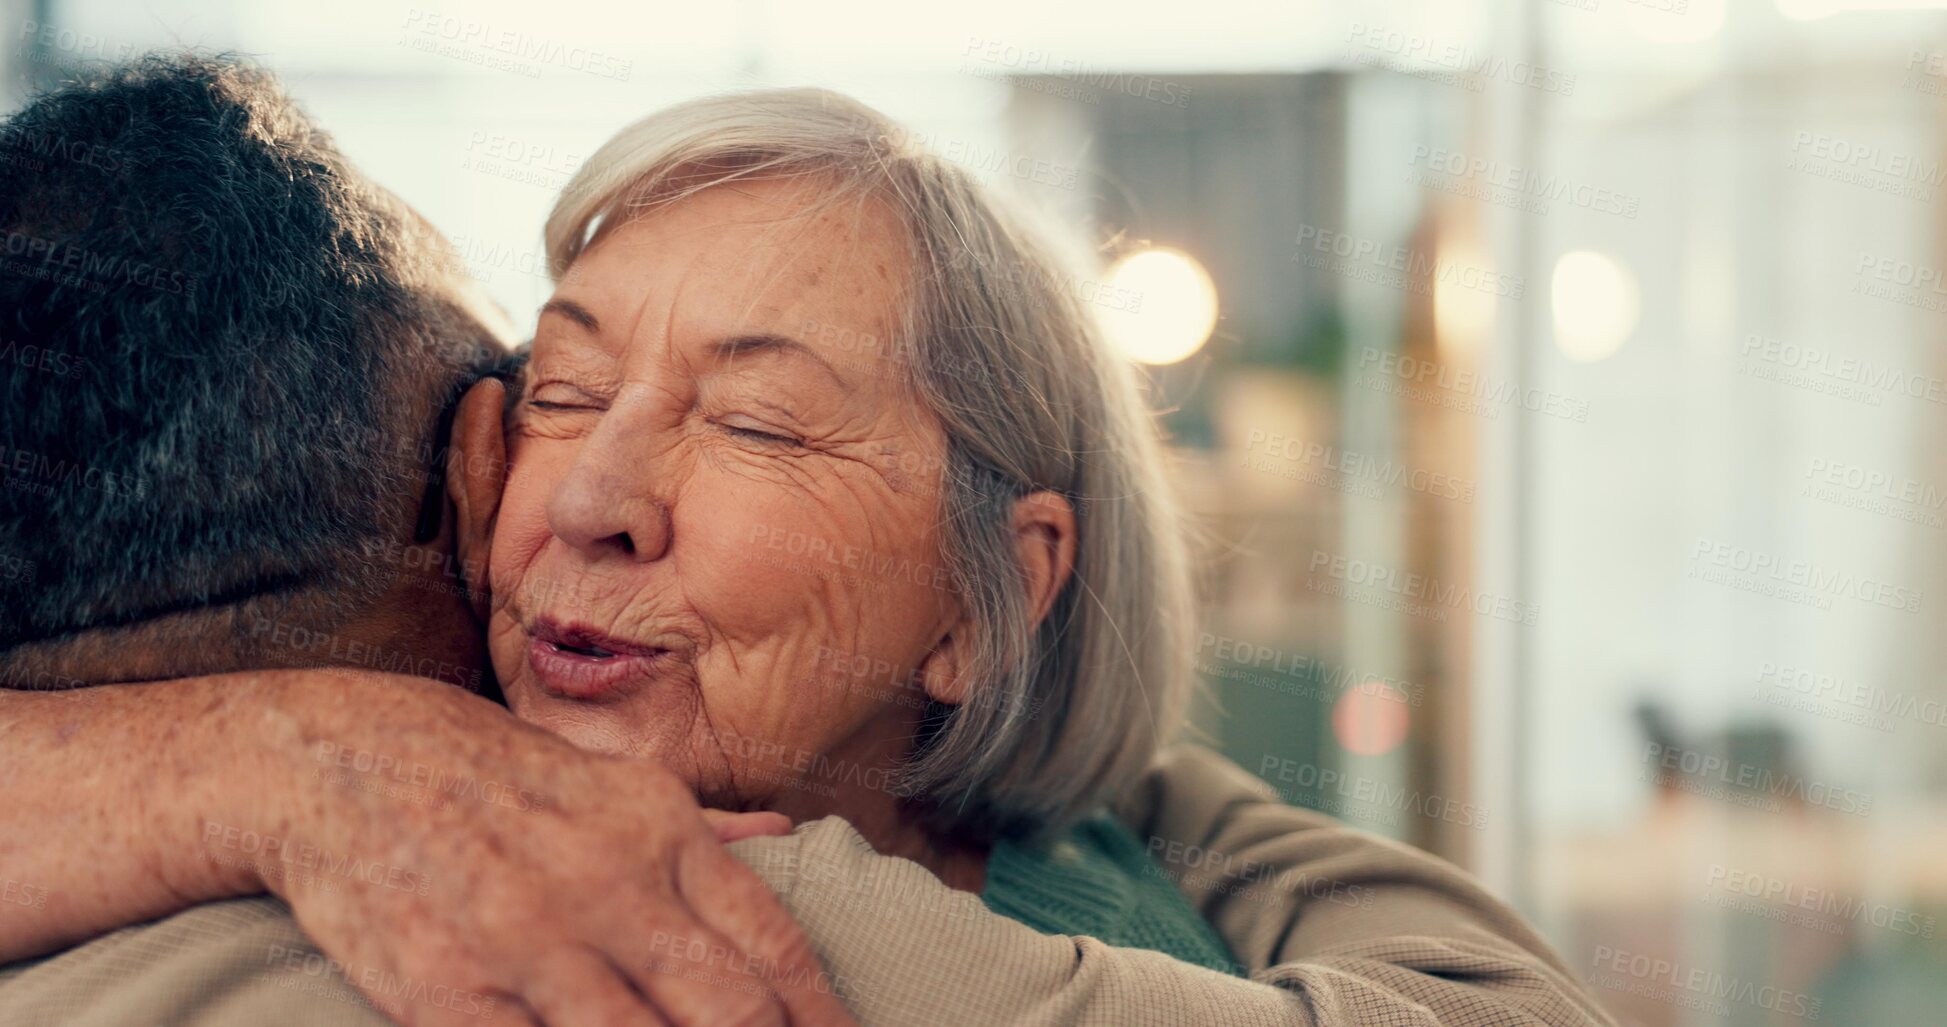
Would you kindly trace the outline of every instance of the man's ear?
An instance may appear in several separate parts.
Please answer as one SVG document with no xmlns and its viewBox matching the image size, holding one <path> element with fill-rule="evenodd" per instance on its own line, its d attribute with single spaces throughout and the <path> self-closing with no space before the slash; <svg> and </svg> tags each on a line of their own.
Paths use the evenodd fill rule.
<svg viewBox="0 0 1947 1027">
<path fill-rule="evenodd" d="M 1016 501 L 1012 516 L 1016 561 L 1023 578 L 1027 612 L 1031 626 L 1037 626 L 1046 618 L 1060 592 L 1073 575 L 1077 541 L 1073 506 L 1063 497 L 1050 491 L 1038 491 Z M 955 706 L 966 701 L 969 686 L 967 637 L 972 623 L 962 612 L 960 620 L 948 627 L 940 641 L 922 662 L 919 671 L 920 681 L 931 700 Z"/>
<path fill-rule="evenodd" d="M 468 598 L 477 619 L 484 625 L 488 620 L 490 607 L 488 567 L 494 526 L 506 471 L 505 442 L 502 423 L 505 392 L 502 382 L 486 377 L 469 388 L 456 407 L 448 453 L 447 493 L 456 513 L 456 549 Z"/>
</svg>

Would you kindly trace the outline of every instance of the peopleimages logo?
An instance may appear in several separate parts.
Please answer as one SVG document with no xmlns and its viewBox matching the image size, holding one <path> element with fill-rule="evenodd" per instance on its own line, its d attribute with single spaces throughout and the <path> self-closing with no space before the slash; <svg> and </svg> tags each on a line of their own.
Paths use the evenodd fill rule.
<svg viewBox="0 0 1947 1027">
<path fill-rule="evenodd" d="M 1884 150 L 1876 145 L 1858 143 L 1842 137 L 1802 130 L 1796 133 L 1791 148 L 1792 152 L 1863 171 L 1935 187 L 1947 180 L 1947 172 L 1940 163 L 1916 155 Z"/>
<path fill-rule="evenodd" d="M 279 987 L 361 1004 L 365 1001 L 360 995 L 325 985 L 339 977 L 353 983 L 365 994 L 448 1010 L 465 1015 L 489 1019 L 493 1017 L 498 999 L 480 993 L 383 971 L 374 967 L 342 964 L 308 947 L 293 949 L 273 944 L 266 949 L 265 965 L 313 979 L 307 984 L 286 975 L 275 981 Z"/>
<path fill-rule="evenodd" d="M 1612 990 L 1637 991 L 1630 981 L 1640 985 L 1663 984 L 1699 997 L 1737 1002 L 1780 1013 L 1812 1020 L 1818 1019 L 1822 1006 L 1821 999 L 1774 986 L 1761 984 L 1724 973 L 1602 945 L 1596 947 L 1592 965 L 1604 974 L 1615 974 L 1627 979 L 1597 977 L 1591 982 Z"/>
<path fill-rule="evenodd" d="M 1340 476 L 1347 481 L 1360 481 L 1394 487 L 1402 485 L 1414 492 L 1471 504 L 1475 497 L 1476 485 L 1474 481 L 1423 468 L 1415 468 L 1315 441 L 1309 441 L 1252 428 L 1244 446 L 1247 456 L 1245 466 L 1273 472 L 1276 468 L 1263 460 L 1252 462 L 1251 456 L 1275 457 L 1294 463 L 1311 465 Z M 1314 483 L 1330 485 L 1328 478 Z"/>
<path fill-rule="evenodd" d="M 1767 661 L 1760 664 L 1757 676 L 1757 683 L 1813 700 L 1826 701 L 1857 709 L 1863 713 L 1903 720 L 1909 720 L 1936 727 L 1947 727 L 1947 704 L 1938 699 L 1918 699 L 1911 694 L 1896 692 L 1874 685 L 1831 674 L 1816 673 L 1811 670 Z"/>
<path fill-rule="evenodd" d="M 1268 781 L 1295 785 L 1306 805 L 1343 817 L 1362 817 L 1374 810 L 1403 811 L 1465 827 L 1484 829 L 1488 822 L 1488 811 L 1466 802 L 1389 783 L 1361 775 L 1268 754 L 1261 759 L 1258 775 Z M 1397 823 L 1396 818 L 1382 818 L 1387 824 Z"/>
<path fill-rule="evenodd" d="M 1810 461 L 1806 475 L 1814 481 L 1905 503 L 1919 504 L 1937 510 L 1947 506 L 1947 493 L 1912 478 L 1894 476 L 1888 472 L 1866 468 L 1852 464 L 1814 457 Z"/>
<path fill-rule="evenodd" d="M 1407 164 L 1452 177 L 1473 179 L 1488 187 L 1543 201 L 1561 202 L 1593 212 L 1611 214 L 1632 219 L 1639 213 L 1641 198 L 1634 194 L 1624 193 L 1528 168 L 1502 163 L 1492 159 L 1444 148 L 1416 145 Z M 1537 213 L 1547 213 L 1544 205 Z"/>
<path fill-rule="evenodd" d="M 1880 299 L 1932 312 L 1947 312 L 1947 277 L 1939 268 L 1915 262 L 1860 252 L 1854 268 L 1855 278 L 1848 290 L 1854 294 Z"/>
<path fill-rule="evenodd" d="M 1408 74 L 1424 71 L 1450 71 L 1473 81 L 1449 81 L 1479 91 L 1478 81 L 1496 80 L 1561 96 L 1573 95 L 1578 80 L 1575 75 L 1522 60 L 1511 61 L 1504 57 L 1479 55 L 1464 45 L 1387 27 L 1356 22 L 1350 25 L 1346 38 L 1348 43 L 1365 49 L 1372 56 L 1367 59 L 1353 58 L 1360 64 L 1380 63 Z"/>
<path fill-rule="evenodd" d="M 1196 651 L 1199 669 L 1213 676 L 1229 678 L 1230 664 L 1247 671 L 1264 671 L 1276 677 L 1292 679 L 1283 690 L 1306 695 L 1305 685 L 1314 681 L 1320 687 L 1312 696 L 1322 699 L 1334 699 L 1345 692 L 1398 700 L 1416 708 L 1423 705 L 1425 688 L 1420 684 L 1382 674 L 1364 671 L 1305 653 L 1289 652 L 1207 632 L 1200 634 Z M 1262 685 L 1263 681 L 1253 676 L 1245 679 L 1251 683 Z M 1213 655 L 1217 663 L 1209 663 L 1204 658 Z"/>
<path fill-rule="evenodd" d="M 1522 299 L 1526 280 L 1482 265 L 1470 264 L 1408 247 L 1308 224 L 1302 225 L 1295 239 L 1297 262 L 1395 288 L 1413 288 L 1417 292 L 1435 285 L 1452 285 L 1508 299 Z M 1336 262 L 1317 255 L 1329 255 Z"/>
<path fill-rule="evenodd" d="M 977 173 L 1018 179 L 1034 184 L 1073 190 L 1079 182 L 1082 171 L 1078 166 L 1063 164 L 1044 158 L 1010 152 L 1006 147 L 972 140 L 896 128 L 881 139 L 901 149 L 914 148 L 929 150 Z"/>
<path fill-rule="evenodd" d="M 1889 284 L 1912 287 L 1939 293 L 1947 293 L 1947 277 L 1938 269 L 1926 264 L 1860 252 L 1855 263 L 1855 273 Z"/>
<path fill-rule="evenodd" d="M 337 853 L 312 845 L 233 826 L 206 821 L 203 838 L 206 858 L 220 865 L 256 867 L 269 878 L 315 882 L 330 890 L 333 882 L 317 877 L 322 875 L 424 896 L 430 888 L 429 876 L 412 869 L 342 853 Z M 237 855 L 224 855 L 218 848 Z"/>
<path fill-rule="evenodd" d="M 622 82 L 631 79 L 632 61 L 581 45 L 547 37 L 523 29 L 498 26 L 470 18 L 410 6 L 403 21 L 408 40 L 418 49 L 442 43 L 509 61 L 502 70 L 538 73 L 537 65 L 548 65 Z M 442 55 L 461 57 L 460 51 Z"/>
<path fill-rule="evenodd" d="M 26 369 L 43 372 L 56 377 L 79 378 L 89 364 L 84 358 L 41 346 L 0 339 L 0 362 Z"/>
<path fill-rule="evenodd" d="M 121 169 L 123 160 L 117 151 L 100 143 L 83 143 L 64 136 L 44 131 L 24 131 L 15 133 L 16 144 L 13 155 L 32 158 L 52 158 L 66 163 L 93 167 L 105 172 L 113 173 Z"/>
<path fill-rule="evenodd" d="M 1803 560 L 1789 559 L 1773 554 L 1719 541 L 1701 539 L 1693 546 L 1691 577 L 1827 609 L 1832 606 L 1827 596 L 1843 597 L 1907 612 L 1919 612 L 1925 594 L 1921 590 L 1834 570 Z"/>
<path fill-rule="evenodd" d="M 37 49 L 78 61 L 125 61 L 135 56 L 137 48 L 132 42 L 98 36 L 92 33 L 77 31 L 64 26 L 43 23 L 33 20 L 24 20 L 16 38 L 23 44 L 15 53 L 25 55 Z"/>
<path fill-rule="evenodd" d="M 1646 744 L 1644 758 L 1658 779 L 1710 797 L 1730 797 L 1716 786 L 1726 786 L 1736 792 L 1800 801 L 1854 815 L 1868 816 L 1874 807 L 1874 796 L 1822 782 L 1809 780 L 1800 775 L 1777 771 L 1768 766 L 1733 760 L 1715 753 L 1652 742 Z M 1676 771 L 1681 778 L 1664 775 L 1662 771 Z M 1779 811 L 1773 805 L 1764 807 L 1771 812 Z"/>
<path fill-rule="evenodd" d="M 1440 609 L 1465 609 L 1476 614 L 1533 626 L 1538 622 L 1538 605 L 1477 591 L 1467 586 L 1447 582 L 1415 572 L 1407 572 L 1379 563 L 1314 550 L 1307 569 L 1315 575 L 1320 573 L 1349 585 L 1368 588 Z"/>
<path fill-rule="evenodd" d="M 1870 926 L 1924 939 L 1932 939 L 1936 934 L 1937 917 L 1881 903 L 1870 903 L 1842 895 L 1831 889 L 1805 886 L 1762 873 L 1713 864 L 1707 873 L 1706 886 L 1734 895 L 1763 900 L 1778 907 L 1778 913 L 1763 907 L 1751 912 L 1774 919 L 1785 919 L 1781 911 L 1802 911 L 1828 919 L 1804 918 L 1801 925 L 1823 930 L 1835 922 L 1856 923 L 1864 922 Z M 1791 922 L 1801 922 L 1794 915 Z"/>
<path fill-rule="evenodd" d="M 777 526 L 754 525 L 747 541 L 754 546 L 801 559 L 782 569 L 841 570 L 855 573 L 861 583 L 873 580 L 906 582 L 957 593 L 965 590 L 959 574 L 944 563 L 936 564 L 867 550 L 849 543 L 834 543 L 823 537 Z"/>
<path fill-rule="evenodd" d="M 1353 907 L 1371 906 L 1376 894 L 1371 887 L 1303 873 L 1299 869 L 1237 856 L 1232 853 L 1151 835 L 1148 841 L 1148 851 L 1155 865 L 1151 868 L 1176 883 L 1199 883 L 1225 894 L 1240 894 L 1253 885 L 1271 881 L 1271 891 L 1280 897 L 1298 894 Z"/>
<path fill-rule="evenodd" d="M 1881 403 L 1880 397 L 1869 390 L 1900 393 L 1929 402 L 1947 404 L 1947 380 L 1815 347 L 1802 345 L 1754 334 L 1747 334 L 1740 347 L 1740 355 L 1763 363 L 1743 367 L 1745 373 L 1876 405 Z M 1801 371 L 1812 377 L 1784 377 L 1762 365 L 1771 365 L 1786 371 Z"/>
<path fill-rule="evenodd" d="M 194 284 L 194 279 L 180 271 L 166 272 L 155 265 L 122 257 L 101 255 L 59 241 L 46 239 L 18 232 L 8 232 L 0 248 L 7 258 L 21 258 L 40 266 L 23 265 L 15 270 L 44 278 L 56 275 L 79 282 L 107 285 L 119 283 L 155 289 L 177 295 L 187 292 Z"/>
<path fill-rule="evenodd" d="M 448 682 L 478 691 L 482 683 L 480 670 L 398 649 L 392 649 L 336 633 L 317 630 L 267 618 L 257 618 L 248 635 L 252 640 L 286 650 L 296 650 L 327 658 L 329 663 L 360 667 L 374 671 L 430 678 Z"/>
<path fill-rule="evenodd" d="M 1940 511 L 1947 507 L 1947 493 L 1924 482 L 1853 464 L 1814 457 L 1806 474 L 1807 482 L 1799 491 L 1802 496 L 1863 512 L 1936 528 L 1947 524 Z"/>
<path fill-rule="evenodd" d="M 30 908 L 41 908 L 45 906 L 49 893 L 47 889 L 12 880 L 0 880 L 0 904 L 20 906 Z"/>
<path fill-rule="evenodd" d="M 434 792 L 447 799 L 469 799 L 526 812 L 539 810 L 546 805 L 546 797 L 523 788 L 491 780 L 483 781 L 468 775 L 456 774 L 415 761 L 326 741 L 318 741 L 314 750 L 314 758 L 319 764 Z"/>
<path fill-rule="evenodd" d="M 1180 108 L 1188 108 L 1192 89 L 1186 85 L 1146 75 L 1102 68 L 1080 60 L 1053 55 L 1035 48 L 1018 46 L 1002 41 L 969 36 L 963 48 L 962 57 L 978 60 L 1012 75 L 1045 76 L 1078 85 Z"/>
<path fill-rule="evenodd" d="M 0 442 L 0 487 L 8 487 L 50 496 L 56 486 L 97 491 L 106 495 L 142 498 L 149 494 L 149 482 L 141 476 L 113 472 L 29 450 L 12 448 Z"/>
<path fill-rule="evenodd" d="M 1489 417 L 1501 407 L 1515 407 L 1528 412 L 1583 423 L 1589 419 L 1590 406 L 1587 401 L 1550 390 L 1522 386 L 1471 371 L 1374 347 L 1363 347 L 1355 366 L 1354 384 L 1366 384 L 1365 378 L 1396 382 L 1414 392 L 1444 393 L 1470 402 L 1479 413 Z"/>
</svg>

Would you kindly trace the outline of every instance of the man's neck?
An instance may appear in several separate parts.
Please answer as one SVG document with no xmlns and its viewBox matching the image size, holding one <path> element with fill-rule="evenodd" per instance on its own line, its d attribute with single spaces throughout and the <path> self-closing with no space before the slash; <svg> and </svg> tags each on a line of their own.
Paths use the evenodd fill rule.
<svg viewBox="0 0 1947 1027">
<path fill-rule="evenodd" d="M 344 667 L 419 675 L 483 692 L 493 689 L 483 634 L 466 601 L 463 583 L 440 560 L 408 559 L 383 593 L 360 603 L 327 594 L 263 596 L 18 646 L 0 655 L 0 688 L 59 689 L 217 674 L 249 669 Z"/>
<path fill-rule="evenodd" d="M 108 628 L 86 630 L 15 646 L 0 661 L 0 687 L 31 689 L 61 689 L 220 674 L 262 665 L 249 657 L 251 624 L 267 619 L 289 618 L 288 606 L 254 599 L 217 607 L 189 610 Z"/>
</svg>

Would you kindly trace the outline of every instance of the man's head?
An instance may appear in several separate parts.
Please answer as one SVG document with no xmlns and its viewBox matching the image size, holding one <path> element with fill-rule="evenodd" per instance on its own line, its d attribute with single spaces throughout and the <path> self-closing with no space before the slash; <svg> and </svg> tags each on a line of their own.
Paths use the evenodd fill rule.
<svg viewBox="0 0 1947 1027">
<path fill-rule="evenodd" d="M 424 559 L 408 551 L 444 449 L 439 417 L 462 385 L 505 352 L 457 283 L 451 251 L 427 223 L 361 176 L 267 74 L 227 60 L 155 56 L 38 97 L 0 126 L 0 579 L 0 685 L 20 666 L 97 666 L 109 651 L 128 666 L 109 680 L 214 671 L 238 666 L 325 662 L 336 632 L 367 623 Z M 138 656 L 182 649 L 193 638 L 200 660 Z M 463 612 L 464 603 L 425 603 L 419 607 Z"/>
</svg>

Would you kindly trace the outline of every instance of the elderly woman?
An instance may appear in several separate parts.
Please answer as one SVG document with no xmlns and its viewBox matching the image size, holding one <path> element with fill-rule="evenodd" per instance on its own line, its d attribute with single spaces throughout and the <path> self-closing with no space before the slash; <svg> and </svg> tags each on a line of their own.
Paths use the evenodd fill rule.
<svg viewBox="0 0 1947 1027">
<path fill-rule="evenodd" d="M 493 391 L 470 394 L 455 441 L 463 467 L 506 465 L 506 475 L 456 475 L 465 566 L 484 566 L 494 599 L 486 630 L 494 668 L 512 712 L 587 751 L 650 759 L 675 773 L 707 807 L 786 814 L 799 830 L 734 845 L 805 927 L 854 1012 L 868 1022 L 1007 1022 L 1410 1023 L 1585 1023 L 1601 1019 L 1532 932 L 1449 866 L 1282 805 L 1221 760 L 1186 751 L 1157 762 L 1189 688 L 1191 597 L 1184 543 L 1152 424 L 1128 368 L 1110 352 L 1048 252 L 961 171 L 920 150 L 879 114 L 829 92 L 785 91 L 703 99 L 655 114 L 611 140 L 569 185 L 546 227 L 557 290 L 543 309 L 501 440 Z M 274 882 L 314 929 L 345 939 L 381 929 L 369 890 L 304 890 Z M 161 867 L 128 918 L 183 905 L 189 871 Z M 423 893 L 411 909 L 434 918 L 469 900 Z M 191 869 L 209 852 L 166 853 Z"/>
<path fill-rule="evenodd" d="M 1114 358 L 1056 266 L 962 172 L 898 144 L 895 128 L 869 109 L 826 92 L 789 92 L 707 99 L 667 110 L 623 131 L 571 181 L 547 228 L 551 262 L 564 279 L 541 313 L 510 434 L 510 468 L 493 543 L 491 653 L 513 712 L 588 749 L 652 757 L 678 771 L 710 806 L 846 818 L 881 852 L 905 856 L 1004 910 L 1044 909 L 1054 930 L 1101 910 L 1049 908 L 1034 901 L 1054 842 L 1101 882 L 1093 898 L 1122 910 L 1124 938 L 1155 931 L 1186 958 L 1221 961 L 1222 949 L 1171 889 L 1146 887 L 1139 844 L 1100 809 L 1153 762 L 1162 730 L 1178 721 L 1188 680 L 1190 592 L 1183 544 L 1152 425 L 1125 364 Z"/>
</svg>

